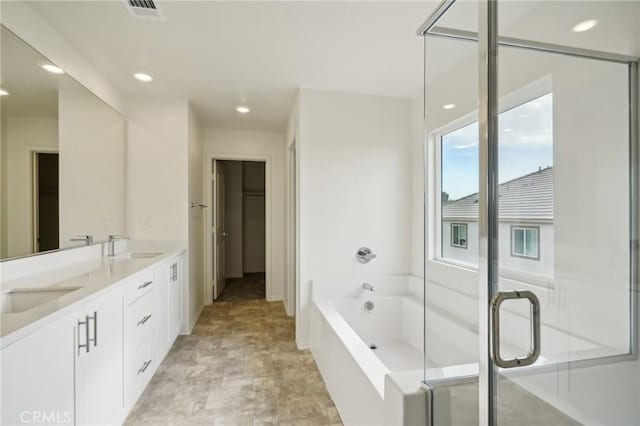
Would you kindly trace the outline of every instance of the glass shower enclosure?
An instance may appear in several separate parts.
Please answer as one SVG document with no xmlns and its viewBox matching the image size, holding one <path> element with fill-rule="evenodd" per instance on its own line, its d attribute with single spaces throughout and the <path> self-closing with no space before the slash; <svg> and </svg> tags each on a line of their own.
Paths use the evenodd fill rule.
<svg viewBox="0 0 640 426">
<path fill-rule="evenodd" d="M 424 382 L 428 390 L 430 424 L 505 425 L 640 424 L 640 362 L 638 358 L 638 119 L 638 56 L 640 52 L 640 1 L 467 1 L 445 0 L 417 32 L 424 37 L 425 102 L 425 301 Z"/>
</svg>

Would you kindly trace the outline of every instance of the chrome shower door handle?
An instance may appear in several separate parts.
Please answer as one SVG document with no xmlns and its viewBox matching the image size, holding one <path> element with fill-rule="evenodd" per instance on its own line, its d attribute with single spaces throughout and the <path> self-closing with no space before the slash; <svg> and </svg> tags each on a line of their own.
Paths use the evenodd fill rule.
<svg viewBox="0 0 640 426">
<path fill-rule="evenodd" d="M 512 368 L 532 365 L 539 357 L 541 350 L 540 319 L 540 305 L 538 297 L 532 291 L 506 291 L 508 292 L 498 292 L 490 302 L 490 325 L 491 353 L 494 363 L 501 368 Z M 531 348 L 529 353 L 523 358 L 502 359 L 500 351 L 500 309 L 503 302 L 507 300 L 515 300 L 518 299 L 526 299 L 530 302 L 531 310 Z"/>
</svg>

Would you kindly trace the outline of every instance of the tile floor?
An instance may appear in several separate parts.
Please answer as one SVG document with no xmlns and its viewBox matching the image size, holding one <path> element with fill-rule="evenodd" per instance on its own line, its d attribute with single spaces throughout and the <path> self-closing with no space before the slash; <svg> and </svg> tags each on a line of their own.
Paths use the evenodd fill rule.
<svg viewBox="0 0 640 426">
<path fill-rule="evenodd" d="M 127 419 L 125 425 L 234 425 L 340 425 L 341 421 L 309 351 L 298 351 L 294 342 L 294 321 L 286 315 L 282 303 L 262 300 L 240 300 L 242 292 L 235 292 L 233 301 L 219 301 L 205 308 L 191 335 L 179 337 Z"/>
<path fill-rule="evenodd" d="M 266 295 L 265 286 L 265 273 L 250 273 L 241 278 L 228 278 L 224 289 L 217 301 L 226 301 L 249 300 L 265 299 Z"/>
</svg>

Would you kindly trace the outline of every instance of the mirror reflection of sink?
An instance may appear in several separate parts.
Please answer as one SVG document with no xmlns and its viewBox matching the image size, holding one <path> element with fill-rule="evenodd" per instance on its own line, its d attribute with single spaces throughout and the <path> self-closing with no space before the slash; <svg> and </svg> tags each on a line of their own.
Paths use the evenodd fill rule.
<svg viewBox="0 0 640 426">
<path fill-rule="evenodd" d="M 62 296 L 81 289 L 83 287 L 50 287 L 48 288 L 27 288 L 15 289 L 2 293 L 1 298 L 0 312 L 4 314 L 9 313 L 17 313 L 26 311 L 52 300 L 56 299 Z"/>
</svg>

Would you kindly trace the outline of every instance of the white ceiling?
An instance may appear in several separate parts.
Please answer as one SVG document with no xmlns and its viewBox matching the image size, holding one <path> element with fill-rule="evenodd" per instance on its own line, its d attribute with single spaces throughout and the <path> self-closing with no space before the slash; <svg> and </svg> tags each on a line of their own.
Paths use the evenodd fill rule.
<svg viewBox="0 0 640 426">
<path fill-rule="evenodd" d="M 280 131 L 284 128 L 298 87 L 412 98 L 420 93 L 422 85 L 422 41 L 414 32 L 437 5 L 439 1 L 399 2 L 273 2 L 159 1 L 159 6 L 167 19 L 162 21 L 133 18 L 122 1 L 42 1 L 29 4 L 130 98 L 188 97 L 203 121 L 210 126 Z M 143 84 L 133 79 L 132 74 L 140 71 L 150 73 L 155 79 L 152 83 Z M 246 116 L 238 115 L 233 108 L 240 103 L 247 103 L 253 111 Z"/>
</svg>

